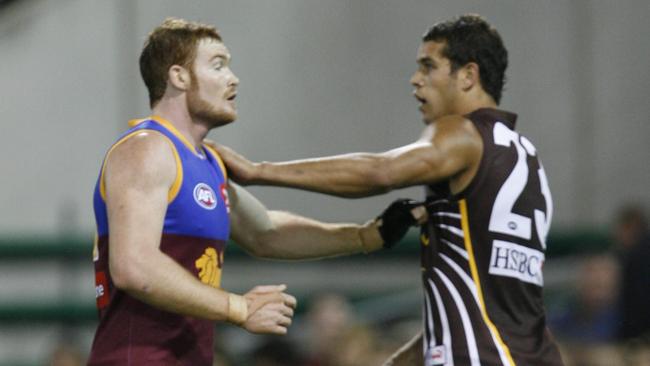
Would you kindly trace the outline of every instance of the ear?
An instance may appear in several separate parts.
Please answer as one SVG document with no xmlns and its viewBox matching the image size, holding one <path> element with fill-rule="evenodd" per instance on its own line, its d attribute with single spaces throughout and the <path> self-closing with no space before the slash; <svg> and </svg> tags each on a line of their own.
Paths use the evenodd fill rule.
<svg viewBox="0 0 650 366">
<path fill-rule="evenodd" d="M 480 85 L 480 70 L 478 64 L 471 62 L 463 66 L 459 72 L 459 79 L 462 90 L 468 91 L 474 87 Z"/>
<path fill-rule="evenodd" d="M 189 71 L 184 67 L 177 65 L 172 65 L 168 71 L 168 83 L 175 88 L 180 90 L 185 91 L 189 89 L 191 85 L 191 80 Z"/>
</svg>

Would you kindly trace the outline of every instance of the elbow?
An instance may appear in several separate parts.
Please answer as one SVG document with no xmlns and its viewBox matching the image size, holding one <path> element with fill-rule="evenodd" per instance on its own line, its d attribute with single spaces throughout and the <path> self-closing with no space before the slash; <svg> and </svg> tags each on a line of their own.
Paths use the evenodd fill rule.
<svg viewBox="0 0 650 366">
<path fill-rule="evenodd" d="M 123 291 L 130 293 L 136 292 L 139 293 L 147 292 L 150 287 L 141 267 L 136 260 L 128 260 L 121 259 L 117 260 L 109 260 L 109 268 L 112 282 L 115 287 Z"/>
<path fill-rule="evenodd" d="M 253 257 L 258 258 L 264 259 L 268 257 L 268 253 L 264 250 L 263 246 L 259 243 L 255 243 L 254 245 L 250 246 L 244 248 L 247 253 L 248 254 Z"/>
<path fill-rule="evenodd" d="M 250 235 L 244 239 L 236 240 L 241 249 L 242 249 L 249 255 L 256 258 L 267 258 L 268 254 L 264 247 L 264 240 L 258 235 Z"/>
<path fill-rule="evenodd" d="M 370 186 L 373 187 L 374 193 L 385 193 L 395 189 L 397 185 L 397 181 L 388 163 L 385 163 L 380 165 L 376 168 L 369 172 L 366 178 Z"/>
<path fill-rule="evenodd" d="M 251 240 L 251 243 L 244 248 L 248 254 L 254 257 L 262 259 L 276 259 L 283 256 L 278 254 L 281 252 L 281 248 L 279 248 L 272 232 L 263 234 L 259 234 Z"/>
<path fill-rule="evenodd" d="M 358 165 L 356 170 L 354 171 L 353 176 L 336 191 L 335 195 L 346 198 L 361 198 L 389 192 L 397 186 L 396 176 L 393 172 L 392 163 L 390 158 L 382 156 L 372 156 L 371 158 L 367 158 L 363 164 Z"/>
<path fill-rule="evenodd" d="M 271 242 L 261 239 L 256 241 L 255 245 L 248 247 L 247 250 L 248 254 L 254 257 L 262 259 L 275 259 L 274 250 L 270 247 L 272 246 Z"/>
<path fill-rule="evenodd" d="M 395 189 L 397 185 L 395 180 L 392 175 L 386 172 L 381 172 L 374 182 L 378 193 L 384 193 L 389 192 Z"/>
</svg>

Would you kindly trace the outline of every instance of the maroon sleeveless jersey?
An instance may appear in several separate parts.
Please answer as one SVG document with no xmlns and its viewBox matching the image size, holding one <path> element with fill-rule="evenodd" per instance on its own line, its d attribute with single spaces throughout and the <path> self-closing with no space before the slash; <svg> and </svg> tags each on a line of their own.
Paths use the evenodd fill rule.
<svg viewBox="0 0 650 366">
<path fill-rule="evenodd" d="M 87 365 L 98 366 L 121 365 L 165 365 L 208 366 L 213 364 L 213 353 L 214 323 L 209 320 L 192 317 L 166 311 L 141 301 L 114 286 L 109 265 L 109 227 L 103 164 L 95 187 L 94 204 L 97 227 L 97 237 L 94 255 L 96 294 L 99 322 Z M 119 138 L 114 147 L 144 130 L 159 132 L 169 140 L 177 161 L 176 179 L 168 194 L 168 204 L 161 233 L 160 250 L 207 286 L 219 288 L 224 251 L 230 228 L 229 210 L 226 192 L 226 171 L 217 153 L 206 147 L 196 149 L 180 134 L 170 122 L 156 116 L 132 122 L 134 126 Z"/>
<path fill-rule="evenodd" d="M 427 202 L 429 221 L 421 230 L 421 262 L 425 297 L 423 342 L 426 366 L 447 365 L 562 365 L 560 355 L 547 329 L 542 296 L 543 279 L 542 270 L 545 257 L 546 239 L 552 215 L 552 201 L 545 173 L 533 144 L 514 130 L 516 114 L 494 109 L 479 109 L 466 116 L 474 124 L 483 141 L 483 155 L 476 175 L 468 187 L 458 195 L 451 195 L 447 181 L 427 187 Z"/>
</svg>

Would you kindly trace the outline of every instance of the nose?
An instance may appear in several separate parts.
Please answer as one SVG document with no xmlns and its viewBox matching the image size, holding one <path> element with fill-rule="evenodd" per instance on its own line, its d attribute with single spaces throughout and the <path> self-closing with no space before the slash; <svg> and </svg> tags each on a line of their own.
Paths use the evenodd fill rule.
<svg viewBox="0 0 650 366">
<path fill-rule="evenodd" d="M 420 87 L 421 85 L 421 78 L 419 72 L 416 71 L 411 77 L 410 80 L 410 84 L 416 87 Z"/>
<path fill-rule="evenodd" d="M 240 81 L 239 80 L 237 76 L 231 70 L 231 76 L 229 84 L 230 85 L 234 86 L 238 86 Z"/>
</svg>

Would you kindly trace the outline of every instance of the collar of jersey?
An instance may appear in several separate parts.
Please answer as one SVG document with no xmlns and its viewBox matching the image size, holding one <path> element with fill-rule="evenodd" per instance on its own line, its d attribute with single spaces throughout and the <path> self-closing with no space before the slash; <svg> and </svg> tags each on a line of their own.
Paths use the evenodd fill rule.
<svg viewBox="0 0 650 366">
<path fill-rule="evenodd" d="M 148 120 L 152 120 L 158 123 L 164 127 L 168 130 L 175 136 L 192 152 L 200 157 L 203 157 L 203 154 L 189 142 L 171 122 L 157 115 L 153 115 L 143 119 L 138 119 L 130 120 L 128 123 L 131 128 L 143 122 Z"/>
</svg>

